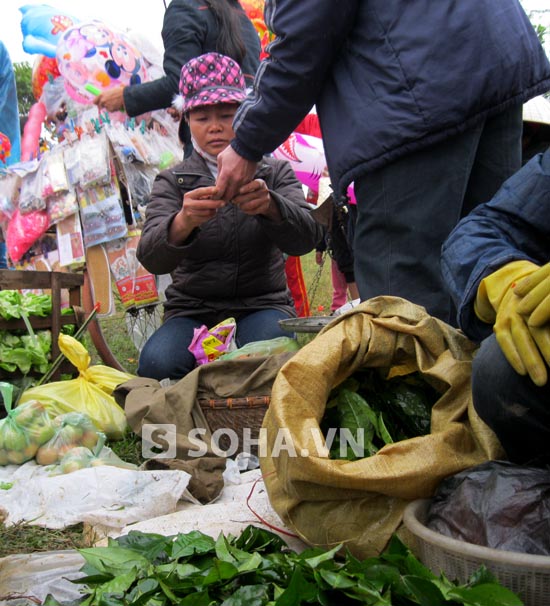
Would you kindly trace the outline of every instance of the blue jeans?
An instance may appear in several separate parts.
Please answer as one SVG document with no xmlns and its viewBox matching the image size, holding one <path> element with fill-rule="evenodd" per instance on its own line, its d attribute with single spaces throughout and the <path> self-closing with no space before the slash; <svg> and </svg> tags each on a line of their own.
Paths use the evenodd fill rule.
<svg viewBox="0 0 550 606">
<path fill-rule="evenodd" d="M 528 376 L 518 375 L 510 365 L 502 352 L 494 334 L 483 341 L 479 351 L 474 359 L 472 371 L 472 390 L 474 407 L 479 415 L 498 437 L 509 459 L 516 464 L 550 464 L 550 383 L 538 388 Z"/>
<path fill-rule="evenodd" d="M 194 329 L 205 325 L 210 328 L 219 322 L 191 317 L 177 317 L 166 320 L 150 337 L 141 351 L 137 373 L 139 376 L 153 378 L 160 381 L 165 378 L 180 379 L 194 369 L 197 361 L 194 356 L 188 349 L 194 334 Z M 251 342 L 271 339 L 290 335 L 279 327 L 278 320 L 291 317 L 287 313 L 274 309 L 264 309 L 237 317 L 236 344 L 239 348 Z"/>
<path fill-rule="evenodd" d="M 445 288 L 440 269 L 440 251 L 443 243 L 458 221 L 480 203 L 490 200 L 505 180 L 521 167 L 522 110 L 520 106 L 494 117 L 463 133 L 421 151 L 415 152 L 357 180 L 355 186 L 358 214 L 354 238 L 355 277 L 362 301 L 380 295 L 391 295 L 401 297 L 425 307 L 428 313 L 456 326 L 455 312 Z"/>
</svg>

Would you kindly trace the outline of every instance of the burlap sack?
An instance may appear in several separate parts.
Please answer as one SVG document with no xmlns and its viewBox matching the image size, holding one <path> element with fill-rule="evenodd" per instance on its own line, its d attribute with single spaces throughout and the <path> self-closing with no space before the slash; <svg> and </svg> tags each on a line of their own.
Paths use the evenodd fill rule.
<svg viewBox="0 0 550 606">
<path fill-rule="evenodd" d="M 403 510 L 409 501 L 430 496 L 443 478 L 489 459 L 501 457 L 503 453 L 494 433 L 477 417 L 472 405 L 470 385 L 471 363 L 476 347 L 461 332 L 430 316 L 420 307 L 396 297 L 378 297 L 363 303 L 329 325 L 282 367 L 273 385 L 271 403 L 263 423 L 267 438 L 267 448 L 260 462 L 271 504 L 282 520 L 310 545 L 329 547 L 343 542 L 358 558 L 378 555 L 401 524 Z M 376 455 L 353 462 L 329 459 L 318 447 L 319 423 L 323 416 L 328 395 L 333 387 L 362 367 L 379 367 L 402 371 L 420 371 L 441 395 L 433 409 L 430 435 L 410 439 L 385 446 Z"/>
</svg>

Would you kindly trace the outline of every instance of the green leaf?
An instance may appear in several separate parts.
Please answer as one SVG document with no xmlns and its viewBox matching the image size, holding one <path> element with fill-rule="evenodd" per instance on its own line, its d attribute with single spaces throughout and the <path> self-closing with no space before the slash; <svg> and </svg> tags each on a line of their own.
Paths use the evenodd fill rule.
<svg viewBox="0 0 550 606">
<path fill-rule="evenodd" d="M 341 543 L 330 550 L 323 552 L 316 556 L 303 558 L 303 561 L 309 566 L 314 569 L 324 562 L 331 561 L 334 559 L 334 555 L 338 553 L 342 547 Z"/>
<path fill-rule="evenodd" d="M 328 586 L 335 589 L 345 589 L 357 586 L 357 580 L 353 579 L 346 575 L 342 572 L 336 572 L 332 570 L 328 569 L 326 570 L 322 568 L 315 572 L 319 577 L 325 581 Z"/>
<path fill-rule="evenodd" d="M 214 603 L 209 594 L 208 591 L 202 591 L 198 592 L 195 592 L 183 598 L 179 598 L 177 602 L 178 606 L 212 606 Z"/>
<path fill-rule="evenodd" d="M 442 606 L 445 602 L 445 598 L 437 586 L 430 581 L 424 578 L 407 575 L 403 577 L 403 584 L 409 593 L 415 596 L 419 604 L 423 606 Z"/>
<path fill-rule="evenodd" d="M 214 558 L 212 566 L 204 577 L 203 584 L 205 586 L 213 584 L 217 582 L 232 579 L 239 574 L 238 569 L 233 564 L 215 559 Z"/>
<path fill-rule="evenodd" d="M 195 554 L 206 554 L 211 552 L 215 552 L 215 542 L 213 538 L 198 531 L 192 531 L 186 534 L 179 534 L 173 542 L 171 556 L 174 558 L 182 558 L 191 556 Z"/>
<path fill-rule="evenodd" d="M 132 550 L 140 554 L 152 563 L 156 561 L 159 556 L 163 556 L 163 560 L 167 559 L 168 555 L 172 551 L 173 536 L 165 536 L 160 534 L 150 533 L 145 533 L 138 531 L 130 531 L 128 534 L 117 538 L 116 541 L 119 547 Z"/>
<path fill-rule="evenodd" d="M 141 571 L 147 569 L 149 563 L 146 558 L 131 550 L 118 547 L 93 547 L 78 550 L 85 560 L 98 571 L 102 573 L 108 574 L 113 577 L 119 574 L 123 574 L 132 570 Z"/>
<path fill-rule="evenodd" d="M 122 600 L 126 592 L 136 580 L 136 572 L 132 571 L 125 574 L 120 574 L 96 588 L 96 596 L 101 603 L 111 603 L 124 604 Z"/>
<path fill-rule="evenodd" d="M 318 593 L 318 587 L 305 579 L 301 568 L 296 567 L 293 573 L 287 588 L 282 593 L 275 601 L 275 606 L 300 606 L 304 600 L 304 602 L 313 601 L 316 597 Z"/>
<path fill-rule="evenodd" d="M 220 533 L 215 543 L 215 549 L 216 557 L 220 560 L 230 562 L 236 562 L 236 557 L 231 554 L 229 542 L 223 534 L 224 533 Z"/>
<path fill-rule="evenodd" d="M 492 583 L 493 584 L 484 584 L 473 587 L 459 587 L 448 591 L 447 598 L 458 601 L 466 606 L 523 606 L 523 602 L 518 596 L 508 589 L 500 585 Z"/>
<path fill-rule="evenodd" d="M 244 551 L 250 552 L 255 551 L 262 551 L 266 553 L 278 552 L 289 549 L 283 539 L 278 535 L 264 529 L 249 525 L 244 529 L 240 535 L 235 541 L 235 547 Z"/>
<path fill-rule="evenodd" d="M 222 602 L 221 606 L 263 606 L 267 604 L 269 600 L 268 589 L 265 585 L 247 585 L 239 588 L 229 597 Z"/>
</svg>

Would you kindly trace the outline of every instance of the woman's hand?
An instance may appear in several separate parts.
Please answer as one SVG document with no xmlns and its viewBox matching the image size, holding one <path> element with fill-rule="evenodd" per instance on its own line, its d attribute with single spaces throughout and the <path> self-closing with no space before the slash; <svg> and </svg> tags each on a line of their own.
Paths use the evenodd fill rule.
<svg viewBox="0 0 550 606">
<path fill-rule="evenodd" d="M 198 188 L 188 192 L 184 195 L 182 208 L 173 221 L 170 228 L 169 237 L 170 244 L 180 244 L 186 240 L 194 229 L 214 217 L 219 209 L 226 205 L 225 201 L 215 197 L 218 193 L 217 187 L 212 186 Z"/>
<path fill-rule="evenodd" d="M 261 179 L 256 179 L 246 184 L 239 189 L 237 195 L 231 200 L 243 213 L 250 215 L 261 215 L 273 221 L 281 221 L 281 216 L 278 208 L 273 200 L 265 182 Z"/>
</svg>

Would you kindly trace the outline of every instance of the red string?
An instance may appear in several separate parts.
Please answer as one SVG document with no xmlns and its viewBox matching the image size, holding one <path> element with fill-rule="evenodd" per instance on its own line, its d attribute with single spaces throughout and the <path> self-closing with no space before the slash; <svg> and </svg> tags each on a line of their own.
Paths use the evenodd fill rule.
<svg viewBox="0 0 550 606">
<path fill-rule="evenodd" d="M 263 481 L 266 476 L 262 476 L 255 480 L 253 484 L 246 500 L 247 507 L 252 513 L 262 524 L 275 531 L 284 535 L 295 538 L 299 538 L 298 536 L 283 529 L 275 526 L 271 524 L 261 517 L 250 505 L 250 500 L 253 494 L 257 484 L 260 480 Z M 275 472 L 270 472 L 269 476 L 270 475 Z"/>
</svg>

